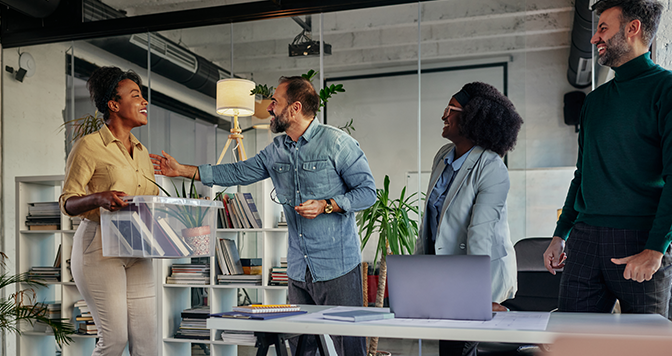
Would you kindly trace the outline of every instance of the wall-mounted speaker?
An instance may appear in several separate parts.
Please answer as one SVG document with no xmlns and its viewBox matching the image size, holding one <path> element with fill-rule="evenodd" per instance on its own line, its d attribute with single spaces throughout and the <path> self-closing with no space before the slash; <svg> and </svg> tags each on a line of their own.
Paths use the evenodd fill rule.
<svg viewBox="0 0 672 356">
<path fill-rule="evenodd" d="M 580 114 L 586 95 L 583 91 L 574 91 L 573 92 L 569 92 L 564 95 L 564 123 L 571 126 L 575 126 L 575 131 L 578 132 L 579 130 L 580 118 Z"/>
</svg>

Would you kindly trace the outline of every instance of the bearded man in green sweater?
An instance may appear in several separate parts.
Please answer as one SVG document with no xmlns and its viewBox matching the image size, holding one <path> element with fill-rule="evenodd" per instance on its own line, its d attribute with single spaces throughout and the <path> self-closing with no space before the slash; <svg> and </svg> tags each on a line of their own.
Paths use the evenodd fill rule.
<svg viewBox="0 0 672 356">
<path fill-rule="evenodd" d="M 559 310 L 570 312 L 611 312 L 618 298 L 623 313 L 657 313 L 667 316 L 672 270 L 666 268 L 672 261 L 668 248 L 671 240 L 672 204 L 672 73 L 654 64 L 650 58 L 649 48 L 657 30 L 663 6 L 655 0 L 604 0 L 593 7 L 599 16 L 597 31 L 590 42 L 597 46 L 600 64 L 610 67 L 615 71 L 615 78 L 597 88 L 587 96 L 581 112 L 581 129 L 579 133 L 579 152 L 575 174 L 569 189 L 562 214 L 558 221 L 552 241 L 544 254 L 545 267 L 552 273 L 564 266 L 560 284 Z"/>
</svg>

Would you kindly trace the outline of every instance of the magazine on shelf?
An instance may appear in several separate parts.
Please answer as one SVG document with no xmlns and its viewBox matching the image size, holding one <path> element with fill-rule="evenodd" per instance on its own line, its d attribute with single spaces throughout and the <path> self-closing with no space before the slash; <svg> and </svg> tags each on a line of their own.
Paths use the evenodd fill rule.
<svg viewBox="0 0 672 356">
<path fill-rule="evenodd" d="M 221 246 L 228 264 L 227 266 L 229 270 L 230 274 L 243 274 L 242 262 L 241 264 L 238 250 L 234 241 L 229 239 L 224 238 L 220 240 Z"/>
</svg>

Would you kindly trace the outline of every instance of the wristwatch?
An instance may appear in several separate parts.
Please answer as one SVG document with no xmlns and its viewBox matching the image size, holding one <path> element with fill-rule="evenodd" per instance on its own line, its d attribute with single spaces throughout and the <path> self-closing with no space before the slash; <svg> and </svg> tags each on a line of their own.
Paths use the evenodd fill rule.
<svg viewBox="0 0 672 356">
<path fill-rule="evenodd" d="M 329 214 L 333 212 L 333 206 L 330 201 L 330 199 L 325 199 L 325 200 L 327 204 L 324 209 L 324 212 L 327 214 Z"/>
</svg>

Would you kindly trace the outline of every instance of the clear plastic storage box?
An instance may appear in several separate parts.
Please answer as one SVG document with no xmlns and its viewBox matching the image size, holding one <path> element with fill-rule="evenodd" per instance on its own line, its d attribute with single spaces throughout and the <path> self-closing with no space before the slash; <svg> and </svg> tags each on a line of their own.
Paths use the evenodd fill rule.
<svg viewBox="0 0 672 356">
<path fill-rule="evenodd" d="M 123 198 L 130 204 L 126 208 L 113 212 L 101 208 L 101 226 L 103 250 L 103 256 L 126 257 L 179 258 L 214 255 L 215 248 L 217 215 L 218 209 L 223 207 L 222 202 L 209 200 L 153 196 L 131 196 Z"/>
</svg>

